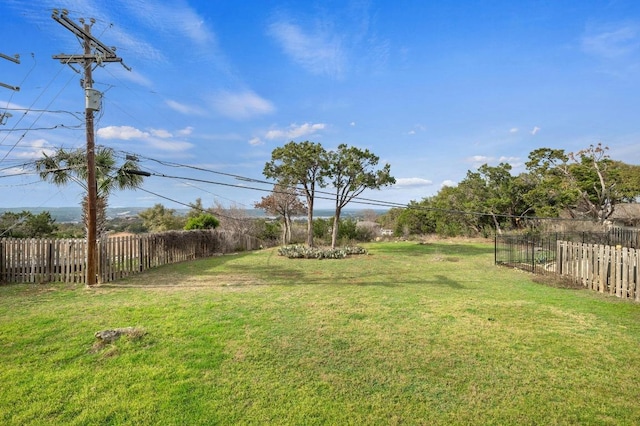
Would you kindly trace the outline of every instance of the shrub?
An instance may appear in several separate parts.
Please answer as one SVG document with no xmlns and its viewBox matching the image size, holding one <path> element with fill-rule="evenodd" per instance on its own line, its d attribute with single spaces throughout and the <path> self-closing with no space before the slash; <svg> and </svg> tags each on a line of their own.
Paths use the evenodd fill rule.
<svg viewBox="0 0 640 426">
<path fill-rule="evenodd" d="M 208 213 L 202 213 L 199 215 L 188 219 L 184 228 L 185 230 L 189 230 L 214 229 L 219 226 L 220 223 L 219 220 L 212 215 Z"/>
<path fill-rule="evenodd" d="M 293 259 L 341 259 L 345 258 L 349 255 L 367 254 L 366 249 L 356 246 L 350 246 L 333 249 L 325 249 L 310 247 L 303 245 L 290 245 L 281 247 L 278 250 L 278 254 Z"/>
</svg>

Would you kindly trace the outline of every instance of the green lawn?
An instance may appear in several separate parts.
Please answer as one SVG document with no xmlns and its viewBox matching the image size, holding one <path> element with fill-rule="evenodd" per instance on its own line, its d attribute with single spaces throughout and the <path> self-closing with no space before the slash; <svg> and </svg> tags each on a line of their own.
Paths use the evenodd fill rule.
<svg viewBox="0 0 640 426">
<path fill-rule="evenodd" d="M 342 260 L 288 260 L 272 250 L 217 257 L 163 268 L 93 290 L 59 284 L 0 286 L 0 424 L 151 424 L 174 425 L 217 424 L 498 424 L 640 424 L 640 305 L 582 290 L 562 289 L 535 283 L 528 273 L 493 266 L 493 245 L 444 242 L 431 244 L 383 243 L 367 245 L 371 254 Z M 126 326 L 142 327 L 147 334 L 137 339 L 123 337 L 111 346 L 95 347 L 95 331 Z"/>
</svg>

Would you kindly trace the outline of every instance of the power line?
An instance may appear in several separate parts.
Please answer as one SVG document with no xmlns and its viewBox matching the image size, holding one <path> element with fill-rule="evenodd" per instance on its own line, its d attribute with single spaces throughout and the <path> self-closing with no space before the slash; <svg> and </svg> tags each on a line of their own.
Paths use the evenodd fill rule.
<svg viewBox="0 0 640 426">
<path fill-rule="evenodd" d="M 27 131 L 49 130 L 59 129 L 78 130 L 84 130 L 84 124 L 75 125 L 71 125 L 59 124 L 54 126 L 46 127 L 34 127 L 24 128 L 4 129 L 0 129 L 0 132 L 13 132 L 22 131 L 29 132 Z M 12 151 L 10 149 L 9 153 Z M 6 157 L 2 159 L 3 161 Z M 15 149 L 15 146 L 12 148 Z"/>
<path fill-rule="evenodd" d="M 54 114 L 66 114 L 71 115 L 80 121 L 84 120 L 76 114 L 79 114 L 79 112 L 74 112 L 63 110 L 50 110 L 44 109 L 24 108 L 7 107 L 3 110 L 10 111 L 15 111 L 36 112 L 42 112 Z"/>
</svg>

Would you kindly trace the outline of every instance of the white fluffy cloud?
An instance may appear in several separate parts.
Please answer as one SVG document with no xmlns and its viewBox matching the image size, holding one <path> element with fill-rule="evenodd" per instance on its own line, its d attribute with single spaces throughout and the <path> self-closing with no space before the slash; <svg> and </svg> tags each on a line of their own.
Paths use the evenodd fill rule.
<svg viewBox="0 0 640 426">
<path fill-rule="evenodd" d="M 477 155 L 470 157 L 467 159 L 469 162 L 476 163 L 487 163 L 493 160 L 493 158 L 492 157 Z"/>
<path fill-rule="evenodd" d="M 187 136 L 191 135 L 193 131 L 193 127 L 189 126 L 179 130 L 176 133 L 180 136 Z"/>
<path fill-rule="evenodd" d="M 151 129 L 150 132 L 152 135 L 156 137 L 166 139 L 164 138 L 169 138 L 173 136 L 171 133 L 166 130 L 162 129 Z"/>
<path fill-rule="evenodd" d="M 42 158 L 43 154 L 49 155 L 53 155 L 55 152 L 55 150 L 47 140 L 43 139 L 37 139 L 27 144 L 23 143 L 19 145 L 19 151 L 14 152 L 14 156 L 18 158 L 25 159 L 37 159 Z M 6 174 L 12 174 L 11 172 Z M 2 155 L 1 151 L 0 155 Z"/>
<path fill-rule="evenodd" d="M 109 126 L 98 129 L 97 134 L 100 137 L 106 139 L 127 140 L 139 140 L 143 141 L 150 147 L 164 151 L 175 152 L 179 152 L 187 150 L 193 147 L 193 144 L 185 141 L 175 140 L 172 133 L 164 129 L 152 129 L 148 132 L 129 126 Z M 191 128 L 186 128 L 177 133 L 191 133 Z"/>
<path fill-rule="evenodd" d="M 533 126 L 535 127 L 531 130 L 531 135 L 532 135 L 536 136 L 534 135 L 538 134 L 541 129 L 541 128 L 537 126 Z"/>
<path fill-rule="evenodd" d="M 292 124 L 286 129 L 273 129 L 268 131 L 265 135 L 266 139 L 272 140 L 277 139 L 295 139 L 310 135 L 322 130 L 326 128 L 326 124 L 322 123 L 305 123 L 301 125 Z"/>
<path fill-rule="evenodd" d="M 98 129 L 97 134 L 100 137 L 106 139 L 131 140 L 132 139 L 143 139 L 149 136 L 149 133 L 141 131 L 139 129 L 129 126 L 109 126 Z"/>
<path fill-rule="evenodd" d="M 396 183 L 393 187 L 399 188 L 416 187 L 420 187 L 429 186 L 433 184 L 433 182 L 429 180 L 421 178 L 417 178 L 400 178 L 396 179 Z"/>
</svg>

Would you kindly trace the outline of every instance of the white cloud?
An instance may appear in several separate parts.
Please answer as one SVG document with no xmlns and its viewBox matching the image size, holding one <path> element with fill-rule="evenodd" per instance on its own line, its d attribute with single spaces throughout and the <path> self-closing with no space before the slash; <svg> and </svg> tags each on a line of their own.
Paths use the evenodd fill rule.
<svg viewBox="0 0 640 426">
<path fill-rule="evenodd" d="M 470 157 L 466 160 L 473 163 L 487 163 L 493 160 L 493 158 L 491 157 L 483 156 L 479 155 L 475 155 L 475 156 Z"/>
<path fill-rule="evenodd" d="M 326 124 L 322 123 L 317 123 L 313 124 L 309 123 L 305 123 L 299 126 L 295 124 L 291 124 L 288 129 L 283 130 L 279 129 L 274 129 L 270 130 L 266 133 L 265 137 L 270 140 L 277 139 L 295 139 L 310 135 L 318 132 L 326 127 Z"/>
<path fill-rule="evenodd" d="M 130 126 L 109 126 L 98 129 L 97 134 L 100 137 L 106 139 L 117 139 L 121 140 L 140 139 L 147 138 L 149 135 L 149 133 L 141 131 L 140 130 Z"/>
<path fill-rule="evenodd" d="M 601 29 L 592 30 L 590 34 L 586 35 L 582 38 L 582 47 L 584 51 L 590 54 L 607 58 L 614 58 L 628 55 L 639 49 L 640 45 L 640 35 L 639 27 L 635 25 L 624 25 L 619 27 L 599 28 Z"/>
<path fill-rule="evenodd" d="M 441 183 L 441 187 L 453 187 L 457 186 L 457 183 L 451 180 L 445 180 Z"/>
<path fill-rule="evenodd" d="M 149 27 L 157 31 L 161 31 L 168 34 L 177 34 L 187 38 L 194 43 L 201 46 L 205 46 L 215 41 L 215 35 L 212 30 L 208 27 L 205 21 L 195 10 L 183 3 L 178 3 L 172 2 L 168 4 L 161 2 L 131 1 L 127 1 L 122 3 L 127 7 L 129 13 L 134 15 Z"/>
<path fill-rule="evenodd" d="M 130 126 L 109 126 L 99 129 L 97 132 L 98 136 L 106 139 L 129 140 L 135 139 L 142 140 L 150 147 L 164 151 L 175 152 L 185 151 L 193 147 L 193 144 L 183 141 L 175 141 L 171 132 L 161 129 L 155 129 L 145 132 Z"/>
<path fill-rule="evenodd" d="M 513 134 L 518 133 L 519 129 L 514 127 L 515 128 L 512 128 L 508 131 Z"/>
<path fill-rule="evenodd" d="M 407 132 L 408 135 L 414 135 L 419 132 L 423 132 L 426 131 L 426 127 L 424 125 L 420 124 L 415 124 L 412 129 Z"/>
<path fill-rule="evenodd" d="M 38 139 L 26 144 L 22 143 L 17 147 L 23 151 L 14 152 L 14 156 L 18 158 L 25 159 L 37 159 L 42 158 L 43 154 L 49 155 L 53 155 L 56 151 L 47 140 L 43 139 Z"/>
<path fill-rule="evenodd" d="M 173 100 L 166 100 L 164 103 L 172 109 L 185 115 L 204 115 L 204 112 L 200 108 L 183 104 Z"/>
<path fill-rule="evenodd" d="M 541 128 L 537 126 L 533 126 L 535 127 L 531 130 L 531 135 L 535 135 L 534 136 L 538 134 L 541 129 Z"/>
<path fill-rule="evenodd" d="M 396 179 L 396 183 L 394 186 L 395 188 L 418 187 L 422 187 L 429 186 L 433 184 L 433 182 L 429 180 L 420 178 L 414 178 L 400 178 Z"/>
<path fill-rule="evenodd" d="M 339 77 L 343 74 L 346 62 L 341 39 L 337 35 L 319 31 L 312 33 L 307 33 L 298 25 L 284 20 L 272 23 L 269 27 L 269 33 L 281 46 L 286 54 L 294 61 L 313 74 L 324 75 Z"/>
<path fill-rule="evenodd" d="M 350 126 L 354 127 L 355 125 L 356 127 L 356 122 L 352 121 L 350 124 Z"/>
<path fill-rule="evenodd" d="M 185 151 L 193 147 L 193 144 L 188 142 L 180 141 L 167 140 L 155 138 L 149 138 L 145 140 L 148 145 L 154 148 L 164 151 L 174 152 L 178 152 Z"/>
<path fill-rule="evenodd" d="M 152 135 L 159 138 L 169 138 L 173 136 L 169 131 L 162 129 L 151 129 L 150 131 L 151 135 Z"/>
<path fill-rule="evenodd" d="M 265 144 L 264 143 L 259 137 L 255 137 L 250 140 L 249 139 L 249 144 L 253 146 L 257 146 Z"/>
<path fill-rule="evenodd" d="M 271 102 L 263 98 L 251 91 L 244 91 L 235 93 L 229 92 L 221 92 L 212 99 L 212 105 L 215 110 L 222 115 L 236 119 L 246 119 L 251 117 L 273 113 L 276 109 Z"/>
<path fill-rule="evenodd" d="M 176 133 L 181 136 L 187 136 L 191 135 L 193 131 L 193 127 L 189 126 L 179 130 Z"/>
<path fill-rule="evenodd" d="M 520 161 L 520 158 L 518 157 L 511 157 L 501 156 L 498 160 L 498 162 L 503 163 L 515 163 Z"/>
</svg>

